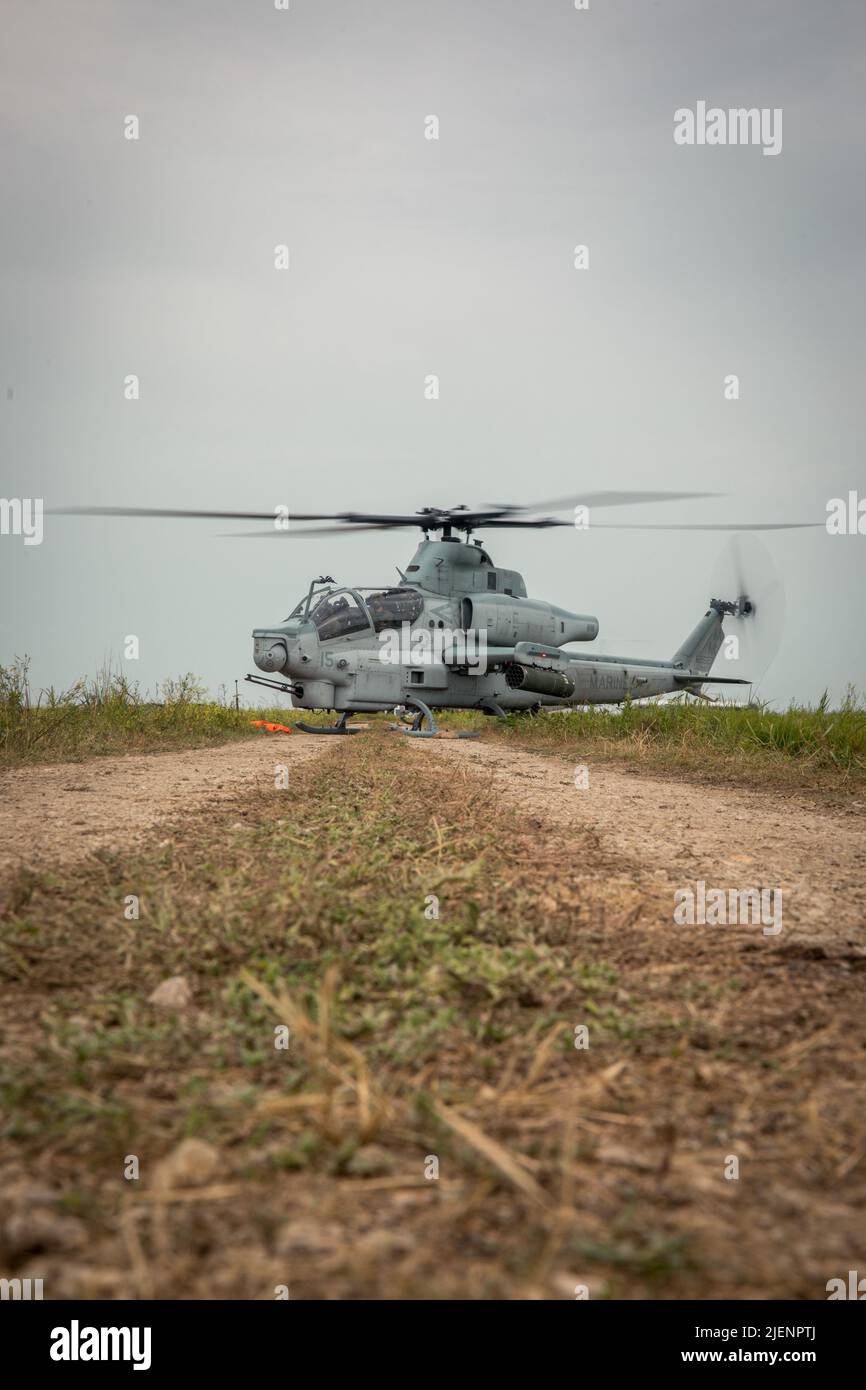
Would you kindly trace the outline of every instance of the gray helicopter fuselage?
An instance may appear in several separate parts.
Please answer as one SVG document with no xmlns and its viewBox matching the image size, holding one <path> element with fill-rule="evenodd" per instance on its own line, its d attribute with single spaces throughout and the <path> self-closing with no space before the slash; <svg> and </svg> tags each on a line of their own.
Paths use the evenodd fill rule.
<svg viewBox="0 0 866 1390">
<path fill-rule="evenodd" d="M 598 620 L 528 597 L 521 574 L 495 566 L 483 546 L 447 539 L 421 542 L 398 585 L 388 589 L 328 588 L 306 599 L 284 623 L 254 630 L 254 660 L 260 670 L 289 681 L 294 707 L 344 712 L 389 710 L 415 696 L 432 708 L 476 708 L 491 703 L 503 710 L 620 702 L 700 686 L 700 670 L 709 671 L 707 662 L 696 664 L 692 680 L 690 655 L 697 650 L 711 662 L 721 641 L 721 614 L 711 608 L 683 648 L 670 661 L 604 656 L 562 650 L 565 644 L 592 640 L 598 635 Z"/>
</svg>

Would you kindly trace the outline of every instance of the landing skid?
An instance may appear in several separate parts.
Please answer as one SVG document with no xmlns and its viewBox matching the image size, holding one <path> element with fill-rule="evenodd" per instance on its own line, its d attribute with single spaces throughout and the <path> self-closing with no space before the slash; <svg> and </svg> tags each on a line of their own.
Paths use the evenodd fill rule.
<svg viewBox="0 0 866 1390">
<path fill-rule="evenodd" d="M 494 716 L 500 719 L 506 719 L 507 715 L 497 702 L 490 697 L 485 697 L 478 703 L 478 709 L 484 714 L 490 716 Z"/>
<path fill-rule="evenodd" d="M 407 697 L 405 703 L 408 708 L 416 711 L 413 719 L 411 728 L 406 727 L 405 722 L 390 725 L 391 730 L 398 731 L 407 736 L 425 738 L 477 738 L 480 734 L 470 731 L 459 731 L 453 734 L 440 731 L 432 711 L 426 703 L 416 697 Z M 426 720 L 427 728 L 423 727 Z"/>
<path fill-rule="evenodd" d="M 362 728 L 348 728 L 348 721 L 353 712 L 349 711 L 343 713 L 337 723 L 329 726 L 319 725 L 309 725 L 299 720 L 294 727 L 306 733 L 320 735 L 342 735 L 357 734 L 362 732 Z"/>
</svg>

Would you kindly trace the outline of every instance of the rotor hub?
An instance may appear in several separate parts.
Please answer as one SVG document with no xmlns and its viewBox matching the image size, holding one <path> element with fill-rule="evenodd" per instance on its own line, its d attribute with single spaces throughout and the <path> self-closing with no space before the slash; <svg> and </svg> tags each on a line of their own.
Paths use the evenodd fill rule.
<svg viewBox="0 0 866 1390">
<path fill-rule="evenodd" d="M 715 599 L 710 600 L 710 607 L 722 616 L 728 615 L 741 618 L 754 613 L 754 606 L 751 600 L 745 595 L 741 595 L 734 601 Z"/>
</svg>

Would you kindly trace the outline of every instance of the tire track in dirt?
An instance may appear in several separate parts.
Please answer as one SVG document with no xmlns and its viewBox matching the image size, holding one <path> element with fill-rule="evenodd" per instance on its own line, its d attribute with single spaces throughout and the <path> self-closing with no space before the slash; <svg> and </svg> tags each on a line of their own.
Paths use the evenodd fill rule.
<svg viewBox="0 0 866 1390">
<path fill-rule="evenodd" d="M 285 764 L 290 772 L 341 741 L 302 734 L 279 738 L 269 735 L 206 748 L 89 759 L 85 762 L 30 765 L 5 771 L 0 776 L 0 883 L 23 868 L 34 870 L 78 861 L 96 849 L 131 845 L 152 827 L 179 814 L 221 808 L 243 798 L 257 787 L 274 786 L 275 764 Z"/>
<path fill-rule="evenodd" d="M 697 930 L 734 932 L 781 947 L 793 941 L 866 950 L 866 818 L 860 813 L 824 809 L 805 799 L 737 786 L 722 789 L 695 782 L 678 782 L 601 764 L 589 766 L 589 786 L 582 790 L 575 787 L 575 763 L 493 743 L 406 740 L 418 757 L 435 756 L 462 767 L 468 776 L 489 776 L 492 793 L 517 804 L 525 816 L 575 834 L 575 854 L 562 871 L 585 878 L 614 877 L 620 884 L 629 879 L 642 890 L 646 903 L 640 919 L 648 925 L 671 925 L 675 889 L 692 887 L 702 879 L 708 888 L 781 888 L 784 922 L 780 935 L 763 937 L 759 926 L 702 927 Z M 543 832 L 538 835 L 543 856 Z"/>
</svg>

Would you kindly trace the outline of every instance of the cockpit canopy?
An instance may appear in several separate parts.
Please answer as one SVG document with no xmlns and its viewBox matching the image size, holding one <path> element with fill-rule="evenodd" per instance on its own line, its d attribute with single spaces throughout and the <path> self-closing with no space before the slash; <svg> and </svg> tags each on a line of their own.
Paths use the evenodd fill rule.
<svg viewBox="0 0 866 1390">
<path fill-rule="evenodd" d="M 423 598 L 416 590 L 396 588 L 368 592 L 364 597 L 359 590 L 347 589 L 333 590 L 321 596 L 311 609 L 309 617 L 315 626 L 320 642 L 373 629 L 377 633 L 390 628 L 399 628 L 403 622 L 414 623 L 423 612 Z"/>
<path fill-rule="evenodd" d="M 358 594 L 351 590 L 346 589 L 331 592 L 321 597 L 312 609 L 309 615 L 317 630 L 318 636 L 321 641 L 370 629 L 370 620 L 363 602 Z"/>
<path fill-rule="evenodd" d="M 420 617 L 423 610 L 423 598 L 416 590 L 396 588 L 367 594 L 367 604 L 376 632 L 392 628 L 399 628 L 403 622 L 414 623 Z"/>
</svg>

